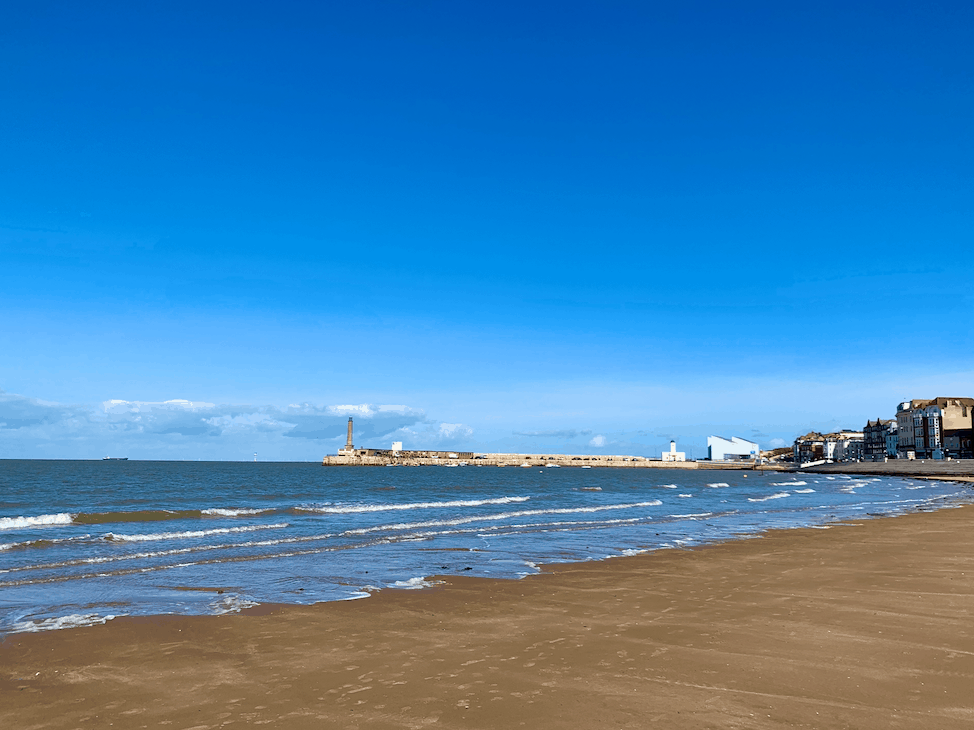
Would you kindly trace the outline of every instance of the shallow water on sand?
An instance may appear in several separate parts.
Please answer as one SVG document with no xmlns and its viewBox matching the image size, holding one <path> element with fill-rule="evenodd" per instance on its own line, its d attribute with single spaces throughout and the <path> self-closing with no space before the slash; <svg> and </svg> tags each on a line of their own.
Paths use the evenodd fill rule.
<svg viewBox="0 0 974 730">
<path fill-rule="evenodd" d="M 119 615 L 170 613 L 222 613 L 263 602 L 303 603 L 364 597 L 372 590 L 428 586 L 427 576 L 453 574 L 514 578 L 537 572 L 536 564 L 591 560 L 756 535 L 766 529 L 825 525 L 835 521 L 949 506 L 974 501 L 970 486 L 947 482 L 833 475 L 651 469 L 502 469 L 491 467 L 345 468 L 303 463 L 264 463 L 0 461 L 0 632 L 32 631 L 103 622 Z"/>
</svg>

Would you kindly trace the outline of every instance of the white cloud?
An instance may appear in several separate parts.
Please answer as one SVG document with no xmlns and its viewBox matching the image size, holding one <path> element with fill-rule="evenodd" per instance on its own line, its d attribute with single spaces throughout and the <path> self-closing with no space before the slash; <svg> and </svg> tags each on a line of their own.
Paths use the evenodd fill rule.
<svg viewBox="0 0 974 730">
<path fill-rule="evenodd" d="M 472 435 L 473 430 L 464 424 L 439 423 L 439 434 L 444 439 L 454 440 L 468 438 Z"/>
<path fill-rule="evenodd" d="M 786 444 L 785 440 L 780 438 L 774 438 L 769 441 L 769 445 L 772 449 L 784 447 Z"/>
<path fill-rule="evenodd" d="M 215 404 L 203 402 L 194 402 L 183 399 L 176 399 L 160 402 L 131 401 L 114 399 L 103 402 L 102 407 L 106 413 L 115 414 L 149 412 L 160 410 L 167 411 L 179 411 L 183 410 L 196 411 L 215 408 Z"/>
<path fill-rule="evenodd" d="M 162 401 L 107 400 L 97 405 L 62 405 L 0 391 L 0 457 L 27 457 L 90 458 L 108 453 L 140 458 L 241 458 L 257 449 L 271 458 L 296 459 L 317 459 L 344 442 L 348 417 L 354 417 L 355 443 L 362 446 L 381 446 L 393 435 L 411 427 L 417 429 L 413 440 L 418 448 L 439 444 L 459 445 L 473 433 L 469 427 L 457 423 L 441 424 L 428 418 L 422 410 L 402 405 L 337 405 L 292 404 L 287 407 L 219 404 L 181 399 Z"/>
<path fill-rule="evenodd" d="M 596 435 L 589 441 L 589 445 L 596 448 L 600 448 L 604 447 L 607 441 L 603 435 Z"/>
<path fill-rule="evenodd" d="M 333 413 L 343 415 L 368 417 L 372 415 L 374 406 L 367 404 L 362 404 L 358 405 L 339 405 L 329 406 L 328 409 Z"/>
<path fill-rule="evenodd" d="M 512 433 L 515 436 L 541 438 L 549 438 L 565 440 L 571 440 L 581 436 L 585 436 L 591 434 L 592 430 L 586 429 L 581 430 L 575 429 L 553 429 L 549 430 L 527 431 L 516 431 Z"/>
</svg>

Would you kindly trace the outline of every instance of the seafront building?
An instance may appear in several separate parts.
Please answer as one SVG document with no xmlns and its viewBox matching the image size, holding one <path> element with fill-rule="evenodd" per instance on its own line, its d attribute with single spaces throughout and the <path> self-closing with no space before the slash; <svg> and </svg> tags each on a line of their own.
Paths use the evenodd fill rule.
<svg viewBox="0 0 974 730">
<path fill-rule="evenodd" d="M 914 459 L 974 458 L 974 398 L 939 397 L 934 399 L 904 401 L 897 406 L 896 416 L 898 436 L 897 454 L 899 458 Z"/>
<path fill-rule="evenodd" d="M 707 440 L 708 450 L 708 458 L 713 461 L 734 461 L 757 458 L 760 454 L 759 444 L 734 436 L 729 439 L 719 436 L 709 436 Z"/>
<path fill-rule="evenodd" d="M 896 449 L 898 429 L 896 419 L 876 419 L 876 422 L 868 421 L 863 431 L 863 460 L 877 462 L 885 461 L 889 458 L 896 458 Z"/>
<path fill-rule="evenodd" d="M 863 458 L 864 432 L 843 429 L 837 432 L 822 434 L 818 432 L 810 432 L 796 439 L 793 446 L 793 458 L 796 463 L 803 464 L 810 462 L 859 461 Z"/>
<path fill-rule="evenodd" d="M 889 459 L 974 459 L 974 398 L 940 397 L 932 399 L 917 399 L 900 402 L 896 408 L 895 419 L 868 420 L 862 432 L 842 431 L 829 434 L 810 432 L 796 439 L 793 446 L 793 459 L 798 463 L 863 460 L 868 461 L 885 461 Z"/>
</svg>

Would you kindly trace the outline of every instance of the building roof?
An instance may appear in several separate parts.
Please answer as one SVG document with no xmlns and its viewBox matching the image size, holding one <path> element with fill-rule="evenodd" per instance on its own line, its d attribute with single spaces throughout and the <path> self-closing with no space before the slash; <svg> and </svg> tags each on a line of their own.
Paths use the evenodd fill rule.
<svg viewBox="0 0 974 730">
<path fill-rule="evenodd" d="M 712 435 L 708 437 L 708 445 L 712 439 L 715 440 L 719 439 L 729 444 L 733 444 L 740 445 L 744 444 L 754 446 L 758 446 L 757 442 L 750 441 L 733 435 L 730 439 L 720 436 Z"/>
<path fill-rule="evenodd" d="M 912 409 L 925 408 L 932 405 L 936 405 L 942 407 L 946 407 L 950 405 L 961 405 L 970 407 L 974 407 L 974 398 L 958 397 L 937 397 L 937 398 L 926 400 L 914 400 L 910 401 Z"/>
<path fill-rule="evenodd" d="M 864 434 L 860 431 L 842 430 L 842 431 L 830 433 L 824 436 L 824 440 L 847 440 L 853 438 L 862 438 Z"/>
</svg>

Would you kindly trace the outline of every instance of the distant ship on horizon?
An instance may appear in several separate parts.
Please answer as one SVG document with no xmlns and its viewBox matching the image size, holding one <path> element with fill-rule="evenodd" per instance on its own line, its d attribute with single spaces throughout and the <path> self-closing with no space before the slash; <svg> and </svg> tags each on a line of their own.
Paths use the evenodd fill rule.
<svg viewBox="0 0 974 730">
<path fill-rule="evenodd" d="M 107 456 L 102 459 L 103 460 L 107 460 L 111 461 L 114 460 L 123 461 L 128 460 L 128 457 L 115 457 Z"/>
</svg>

